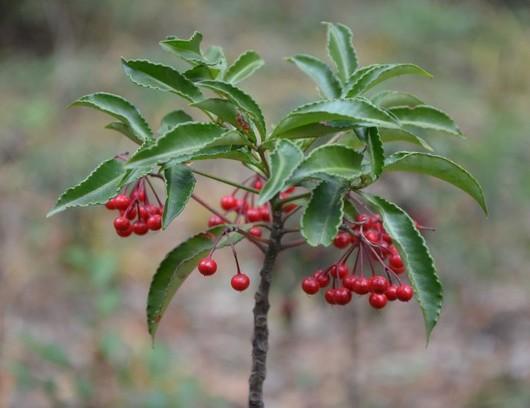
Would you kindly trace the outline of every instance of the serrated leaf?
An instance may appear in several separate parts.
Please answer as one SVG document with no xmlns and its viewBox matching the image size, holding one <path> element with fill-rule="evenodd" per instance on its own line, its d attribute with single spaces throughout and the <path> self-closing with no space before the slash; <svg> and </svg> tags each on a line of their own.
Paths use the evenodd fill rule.
<svg viewBox="0 0 530 408">
<path fill-rule="evenodd" d="M 215 115 L 224 122 L 229 123 L 235 127 L 238 127 L 237 119 L 238 109 L 236 105 L 230 101 L 225 99 L 215 98 L 208 98 L 190 105 L 200 109 L 207 112 L 211 113 Z"/>
<path fill-rule="evenodd" d="M 190 198 L 194 188 L 196 180 L 192 172 L 186 165 L 177 164 L 164 170 L 164 173 L 166 185 L 166 201 L 164 207 L 162 228 L 166 229 L 173 219 L 174 219 L 182 212 Z"/>
<path fill-rule="evenodd" d="M 255 162 L 251 154 L 246 149 L 239 146 L 227 145 L 221 146 L 211 146 L 203 148 L 196 152 L 186 155 L 179 156 L 178 158 L 169 162 L 168 167 L 173 164 L 199 160 L 222 159 L 226 159 L 235 160 L 245 164 L 254 164 Z"/>
<path fill-rule="evenodd" d="M 119 122 L 112 122 L 105 126 L 106 130 L 107 129 L 113 130 L 118 132 L 125 136 L 135 143 L 142 145 L 145 142 L 137 136 L 136 135 L 131 128 L 127 123 Z"/>
<path fill-rule="evenodd" d="M 218 125 L 194 122 L 187 122 L 178 125 L 167 132 L 157 139 L 155 143 L 138 151 L 132 156 L 127 164 L 127 167 L 135 167 L 167 162 L 182 155 L 192 153 L 212 143 L 223 136 L 226 130 Z"/>
<path fill-rule="evenodd" d="M 397 91 L 392 91 L 386 90 L 378 93 L 369 99 L 374 103 L 374 104 L 382 108 L 402 107 L 403 106 L 414 107 L 418 105 L 424 105 L 424 102 L 415 96 L 411 94 L 403 92 Z"/>
<path fill-rule="evenodd" d="M 200 32 L 195 31 L 189 39 L 183 39 L 172 36 L 160 42 L 162 48 L 178 56 L 188 62 L 194 64 L 202 63 L 206 65 L 207 61 L 203 56 L 200 48 L 203 37 Z"/>
<path fill-rule="evenodd" d="M 349 27 L 339 23 L 334 23 L 324 22 L 327 26 L 327 47 L 329 56 L 336 66 L 339 77 L 344 83 L 356 69 L 358 65 L 356 53 L 353 44 L 353 35 Z"/>
<path fill-rule="evenodd" d="M 418 75 L 430 78 L 433 76 L 432 75 L 418 66 L 413 64 L 379 64 L 381 65 L 374 66 L 373 69 L 366 70 L 360 77 L 353 81 L 349 82 L 347 86 L 346 85 L 342 94 L 346 97 L 353 97 L 365 92 L 375 86 L 384 81 L 397 76 L 406 75 Z"/>
<path fill-rule="evenodd" d="M 326 63 L 313 56 L 300 54 L 287 59 L 296 65 L 299 69 L 310 77 L 317 85 L 323 97 L 330 99 L 336 98 L 340 96 L 341 88 L 339 81 Z"/>
<path fill-rule="evenodd" d="M 429 175 L 445 181 L 451 184 L 467 193 L 476 200 L 486 214 L 487 208 L 483 192 L 477 180 L 461 166 L 446 158 L 441 156 L 426 153 L 414 152 L 398 152 L 388 157 L 385 162 L 385 171 L 400 171 L 411 172 Z"/>
<path fill-rule="evenodd" d="M 443 296 L 442 287 L 435 266 L 424 239 L 415 227 L 414 222 L 403 210 L 396 205 L 380 197 L 363 194 L 364 198 L 375 207 L 382 218 L 385 229 L 392 238 L 394 244 L 398 249 L 406 267 L 407 274 L 415 292 L 416 298 L 423 313 L 427 336 L 429 340 L 432 331 L 438 320 L 442 306 Z"/>
<path fill-rule="evenodd" d="M 231 83 L 235 84 L 242 81 L 252 75 L 256 71 L 264 65 L 263 59 L 253 50 L 249 50 L 241 54 L 227 69 L 224 75 L 224 80 Z"/>
<path fill-rule="evenodd" d="M 324 145 L 313 150 L 305 160 L 301 163 L 292 176 L 292 181 L 296 181 L 311 177 L 319 177 L 323 175 L 338 177 L 350 180 L 361 175 L 361 169 L 362 155 L 358 153 L 353 149 L 347 146 L 341 145 Z"/>
<path fill-rule="evenodd" d="M 149 333 L 154 338 L 161 319 L 176 292 L 197 265 L 200 259 L 207 255 L 212 248 L 217 237 L 225 230 L 225 226 L 219 226 L 194 236 L 183 242 L 169 252 L 159 266 L 152 280 L 149 291 L 147 305 L 147 321 Z M 232 242 L 234 243 L 240 240 L 242 236 L 232 233 L 230 237 L 221 239 L 217 247 L 221 248 L 228 245 Z"/>
<path fill-rule="evenodd" d="M 348 199 L 344 199 L 344 208 L 343 206 L 344 217 L 351 221 L 355 221 L 356 220 L 356 216 L 360 214 L 359 213 L 357 209 Z"/>
<path fill-rule="evenodd" d="M 188 79 L 193 82 L 197 82 L 198 81 L 214 79 L 213 74 L 209 67 L 203 64 L 199 64 L 183 72 L 182 75 Z"/>
<path fill-rule="evenodd" d="M 193 118 L 183 110 L 175 110 L 170 112 L 163 117 L 161 121 L 160 127 L 157 133 L 160 135 L 166 133 L 177 125 L 182 123 L 189 122 L 193 121 Z"/>
<path fill-rule="evenodd" d="M 381 128 L 380 131 L 380 136 L 383 143 L 396 142 L 407 142 L 415 145 L 420 146 L 429 151 L 433 151 L 433 149 L 426 140 L 421 137 L 415 133 L 413 133 L 409 130 L 399 129 L 385 129 Z"/>
<path fill-rule="evenodd" d="M 371 170 L 372 176 L 376 179 L 380 176 L 383 170 L 385 157 L 384 152 L 383 145 L 378 132 L 377 128 L 373 127 L 368 129 L 367 134 L 367 143 L 371 166 Z"/>
<path fill-rule="evenodd" d="M 406 107 L 397 107 L 388 110 L 395 116 L 396 116 L 404 129 L 409 130 L 408 126 L 416 127 L 449 133 L 454 135 L 463 136 L 460 130 L 453 120 L 444 112 L 431 106 L 425 105 L 419 105 L 412 108 Z"/>
<path fill-rule="evenodd" d="M 336 181 L 322 181 L 312 192 L 308 203 L 301 218 L 301 233 L 309 245 L 314 246 L 322 245 L 329 246 L 334 238 L 337 234 L 343 218 L 343 199 L 346 189 L 343 183 Z"/>
<path fill-rule="evenodd" d="M 268 179 L 260 192 L 258 199 L 258 205 L 262 205 L 270 200 L 278 193 L 285 188 L 287 182 L 295 170 L 304 158 L 303 152 L 292 142 L 288 140 L 280 140 L 277 145 L 270 158 L 270 175 Z"/>
<path fill-rule="evenodd" d="M 200 86 L 207 88 L 228 99 L 251 116 L 253 121 L 257 128 L 259 133 L 263 136 L 265 135 L 266 131 L 265 121 L 261 110 L 258 104 L 247 94 L 240 89 L 229 83 L 221 81 L 215 81 L 203 81 L 197 84 Z"/>
<path fill-rule="evenodd" d="M 202 99 L 202 94 L 195 84 L 173 68 L 162 64 L 156 63 L 146 60 L 128 60 L 122 59 L 122 65 L 127 76 L 136 84 L 145 87 L 166 92 L 172 92 L 192 102 Z"/>
<path fill-rule="evenodd" d="M 86 106 L 94 108 L 106 113 L 116 118 L 129 127 L 139 140 L 144 141 L 148 141 L 152 139 L 152 132 L 149 126 L 136 107 L 130 102 L 120 96 L 108 93 L 100 92 L 84 96 L 73 102 L 71 106 Z"/>
<path fill-rule="evenodd" d="M 399 128 L 398 124 L 392 116 L 363 99 L 354 98 L 352 99 L 339 99 L 331 101 L 320 101 L 307 104 L 297 108 L 291 112 L 283 119 L 278 124 L 272 133 L 271 137 L 283 137 L 282 135 L 295 129 L 312 124 L 321 125 L 322 122 L 347 120 L 350 126 L 376 126 L 392 128 Z"/>
</svg>

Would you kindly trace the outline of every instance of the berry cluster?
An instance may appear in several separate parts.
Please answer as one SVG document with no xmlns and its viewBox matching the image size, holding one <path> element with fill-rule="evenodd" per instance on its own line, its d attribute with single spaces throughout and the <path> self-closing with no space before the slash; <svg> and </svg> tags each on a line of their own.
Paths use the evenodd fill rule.
<svg viewBox="0 0 530 408">
<path fill-rule="evenodd" d="M 391 238 L 384 228 L 379 215 L 359 214 L 352 223 L 346 220 L 334 240 L 334 247 L 346 250 L 336 263 L 316 272 L 302 281 L 302 290 L 311 295 L 315 294 L 321 290 L 325 290 L 324 296 L 327 303 L 335 305 L 347 305 L 352 299 L 352 294 L 362 295 L 369 294 L 369 304 L 376 309 L 381 309 L 390 301 L 399 300 L 405 302 L 409 301 L 413 296 L 413 290 L 411 286 L 402 282 L 399 276 L 406 270 L 400 255 L 393 243 Z M 352 270 L 348 267 L 347 262 L 355 252 Z M 365 275 L 366 265 L 370 276 Z"/>
<path fill-rule="evenodd" d="M 127 237 L 134 233 L 137 235 L 145 235 L 149 230 L 154 231 L 161 229 L 162 223 L 163 206 L 156 192 L 147 178 L 143 177 L 136 182 L 130 191 L 126 188 L 119 194 L 108 201 L 105 205 L 108 210 L 119 210 L 119 216 L 115 218 L 113 224 L 117 234 L 122 237 Z M 146 185 L 150 186 L 151 191 L 158 204 L 151 204 L 146 189 Z"/>
</svg>

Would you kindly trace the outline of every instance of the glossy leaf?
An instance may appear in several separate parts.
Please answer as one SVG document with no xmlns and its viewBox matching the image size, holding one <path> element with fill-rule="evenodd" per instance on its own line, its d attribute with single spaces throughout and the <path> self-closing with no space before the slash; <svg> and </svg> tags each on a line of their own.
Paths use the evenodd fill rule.
<svg viewBox="0 0 530 408">
<path fill-rule="evenodd" d="M 310 77 L 317 85 L 323 97 L 330 99 L 336 98 L 340 96 L 341 88 L 339 81 L 326 63 L 313 56 L 300 54 L 287 59 L 296 65 L 299 69 Z"/>
<path fill-rule="evenodd" d="M 350 29 L 345 25 L 337 23 L 330 23 L 324 22 L 327 26 L 327 45 L 328 53 L 331 59 L 336 65 L 338 74 L 340 79 L 345 82 L 356 69 L 358 65 L 356 53 L 352 43 L 353 39 L 353 35 Z"/>
<path fill-rule="evenodd" d="M 388 157 L 385 163 L 385 171 L 401 171 L 425 174 L 432 176 L 445 181 L 451 184 L 467 193 L 476 200 L 486 214 L 487 208 L 483 192 L 477 180 L 463 168 L 445 157 L 426 153 L 414 152 L 398 152 Z"/>
<path fill-rule="evenodd" d="M 264 65 L 264 61 L 255 51 L 249 50 L 240 55 L 227 69 L 224 75 L 224 80 L 231 83 L 235 84 L 242 81 L 252 75 L 256 71 Z"/>
<path fill-rule="evenodd" d="M 182 75 L 191 81 L 196 82 L 206 80 L 215 79 L 212 71 L 207 65 L 203 64 L 198 64 L 187 70 L 182 73 Z"/>
<path fill-rule="evenodd" d="M 244 147 L 231 145 L 220 145 L 218 146 L 209 146 L 201 149 L 196 152 L 185 155 L 182 155 L 175 159 L 169 162 L 169 166 L 173 163 L 181 163 L 189 161 L 220 159 L 226 159 L 235 160 L 247 164 L 254 164 L 255 162 L 252 155 Z"/>
<path fill-rule="evenodd" d="M 162 91 L 175 93 L 192 102 L 202 99 L 202 94 L 195 84 L 176 70 L 166 65 L 156 63 L 146 60 L 128 60 L 122 59 L 122 65 L 127 76 L 136 84 L 140 86 Z"/>
<path fill-rule="evenodd" d="M 413 220 L 400 208 L 396 205 L 380 197 L 365 195 L 365 199 L 376 208 L 382 218 L 385 229 L 392 238 L 394 244 L 399 251 L 405 265 L 409 279 L 414 289 L 417 300 L 423 313 L 428 340 L 439 317 L 443 299 L 443 290 L 435 266 L 424 239 L 416 228 Z"/>
<path fill-rule="evenodd" d="M 203 56 L 200 48 L 203 37 L 200 32 L 195 31 L 189 39 L 182 39 L 172 36 L 160 42 L 162 48 L 168 51 L 193 64 L 207 64 L 208 62 Z"/>
<path fill-rule="evenodd" d="M 147 322 L 150 335 L 154 338 L 160 322 L 171 300 L 184 281 L 196 267 L 200 259 L 207 255 L 212 248 L 216 239 L 225 231 L 225 226 L 219 226 L 194 236 L 183 242 L 169 252 L 159 266 L 152 280 L 148 294 L 147 309 Z M 217 247 L 222 248 L 230 243 L 239 241 L 242 237 L 233 233 L 228 237 L 221 239 Z"/>
<path fill-rule="evenodd" d="M 157 133 L 160 135 L 166 133 L 177 125 L 185 122 L 189 122 L 193 121 L 193 118 L 183 110 L 175 110 L 167 114 L 162 118 L 160 127 Z"/>
<path fill-rule="evenodd" d="M 344 199 L 344 205 L 343 209 L 344 213 L 344 217 L 348 219 L 350 221 L 354 221 L 356 220 L 356 216 L 360 214 L 359 213 L 357 209 L 348 199 Z"/>
<path fill-rule="evenodd" d="M 374 103 L 374 104 L 382 108 L 402 107 L 403 106 L 413 107 L 425 104 L 420 99 L 413 95 L 408 93 L 397 91 L 390 91 L 389 90 L 380 92 L 369 99 Z"/>
<path fill-rule="evenodd" d="M 260 192 L 258 200 L 258 205 L 262 205 L 272 199 L 274 196 L 285 188 L 287 182 L 295 170 L 304 158 L 303 152 L 292 142 L 288 140 L 280 140 L 277 145 L 270 158 L 270 176 Z"/>
<path fill-rule="evenodd" d="M 400 107 L 389 109 L 389 112 L 396 116 L 404 129 L 407 130 L 409 125 L 410 126 L 445 132 L 455 135 L 461 136 L 462 134 L 458 127 L 455 123 L 447 114 L 440 110 L 427 105 L 419 105 L 412 108 L 404 107 Z"/>
<path fill-rule="evenodd" d="M 371 166 L 371 173 L 375 180 L 380 176 L 383 170 L 385 157 L 383 145 L 377 128 L 373 127 L 368 129 L 367 134 L 367 143 Z"/>
<path fill-rule="evenodd" d="M 106 113 L 116 118 L 121 122 L 127 125 L 141 142 L 147 141 L 152 139 L 152 132 L 149 126 L 136 107 L 131 103 L 125 99 L 117 95 L 101 92 L 87 95 L 80 98 L 71 104 L 73 106 L 86 106 L 94 108 Z"/>
<path fill-rule="evenodd" d="M 271 137 L 283 137 L 282 135 L 304 126 L 314 124 L 320 126 L 321 122 L 347 120 L 351 125 L 364 126 L 376 126 L 392 128 L 398 128 L 398 125 L 392 116 L 365 100 L 355 98 L 353 99 L 340 99 L 329 101 L 320 101 L 307 104 L 295 109 L 282 120 L 278 124 L 272 133 Z"/>
<path fill-rule="evenodd" d="M 150 164 L 164 163 L 180 156 L 194 152 L 210 144 L 224 135 L 226 129 L 216 125 L 203 123 L 191 122 L 187 122 L 178 125 L 167 132 L 157 139 L 154 144 L 140 150 L 133 155 L 128 162 L 127 167 L 133 167 L 144 166 Z"/>
<path fill-rule="evenodd" d="M 329 246 L 334 238 L 337 234 L 343 218 L 343 199 L 346 189 L 343 183 L 331 181 L 322 181 L 312 192 L 308 203 L 301 218 L 301 233 L 309 245 L 314 246 Z"/>
<path fill-rule="evenodd" d="M 113 130 L 120 133 L 128 138 L 135 143 L 140 144 L 140 145 L 144 143 L 144 140 L 143 140 L 138 137 L 127 123 L 119 122 L 112 122 L 105 126 L 106 130 L 107 129 Z"/>
<path fill-rule="evenodd" d="M 184 165 L 177 164 L 164 170 L 167 198 L 164 206 L 163 219 L 162 225 L 165 230 L 173 220 L 182 212 L 190 198 L 194 188 L 196 181 L 190 168 Z"/>
<path fill-rule="evenodd" d="M 238 109 L 236 105 L 230 101 L 225 99 L 215 98 L 208 98 L 194 104 L 190 105 L 198 108 L 202 110 L 216 115 L 219 119 L 232 125 L 235 127 L 238 127 L 237 118 L 238 113 Z"/>
<path fill-rule="evenodd" d="M 429 151 L 432 151 L 433 149 L 427 141 L 423 138 L 415 133 L 412 133 L 412 129 L 407 130 L 401 129 L 386 129 L 380 128 L 380 136 L 383 143 L 398 142 L 405 142 L 420 146 Z"/>
</svg>

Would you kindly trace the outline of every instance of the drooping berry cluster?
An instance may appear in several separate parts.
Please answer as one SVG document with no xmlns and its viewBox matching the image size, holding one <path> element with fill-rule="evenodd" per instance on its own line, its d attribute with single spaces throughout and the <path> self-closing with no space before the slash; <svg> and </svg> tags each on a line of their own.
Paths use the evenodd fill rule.
<svg viewBox="0 0 530 408">
<path fill-rule="evenodd" d="M 127 237 L 134 233 L 137 235 L 144 235 L 149 231 L 156 231 L 161 229 L 162 223 L 163 206 L 156 192 L 147 178 L 142 176 L 131 188 L 125 187 L 121 193 L 108 201 L 105 205 L 107 209 L 119 211 L 119 215 L 114 220 L 113 224 L 117 234 L 122 237 Z M 150 187 L 152 195 L 156 200 L 157 204 L 151 204 L 149 196 L 146 189 L 146 185 Z"/>
<path fill-rule="evenodd" d="M 346 250 L 333 265 L 317 271 L 311 276 L 305 278 L 302 282 L 302 290 L 311 296 L 324 289 L 324 298 L 329 304 L 338 305 L 347 305 L 352 299 L 352 294 L 363 295 L 369 294 L 369 303 L 373 308 L 381 309 L 390 301 L 399 300 L 405 302 L 409 301 L 413 296 L 413 290 L 411 286 L 402 282 L 400 276 L 406 270 L 400 255 L 393 243 L 392 239 L 385 230 L 380 215 L 359 214 L 352 222 L 345 220 L 340 232 L 336 236 L 333 243 L 335 247 Z M 353 265 L 351 270 L 346 263 L 353 257 Z"/>
</svg>

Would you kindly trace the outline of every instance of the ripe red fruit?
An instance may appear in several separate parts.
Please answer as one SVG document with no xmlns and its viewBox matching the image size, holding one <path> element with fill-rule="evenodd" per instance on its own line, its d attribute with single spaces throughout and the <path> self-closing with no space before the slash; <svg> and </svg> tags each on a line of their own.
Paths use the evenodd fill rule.
<svg viewBox="0 0 530 408">
<path fill-rule="evenodd" d="M 355 283 L 357 278 L 353 275 L 347 275 L 343 280 L 343 286 L 352 291 L 354 291 Z"/>
<path fill-rule="evenodd" d="M 351 300 L 352 298 L 351 291 L 344 287 L 340 287 L 342 288 L 337 288 L 335 291 L 334 298 L 335 302 L 340 305 L 344 305 L 348 304 Z"/>
<path fill-rule="evenodd" d="M 265 205 L 261 207 L 259 207 L 259 210 L 261 218 L 262 221 L 269 222 L 271 219 L 269 208 Z"/>
<path fill-rule="evenodd" d="M 356 279 L 353 285 L 353 292 L 357 293 L 358 294 L 363 295 L 369 292 L 370 290 L 370 285 L 367 279 L 363 276 L 361 276 Z"/>
<path fill-rule="evenodd" d="M 389 244 L 393 243 L 392 242 L 392 240 L 389 234 L 385 232 L 383 233 L 382 234 L 382 240 L 388 243 Z"/>
<path fill-rule="evenodd" d="M 250 208 L 246 211 L 246 215 L 247 221 L 252 222 L 256 222 L 261 220 L 261 212 L 256 208 Z"/>
<path fill-rule="evenodd" d="M 113 223 L 114 226 L 117 231 L 123 231 L 127 230 L 130 226 L 131 225 L 129 219 L 123 216 L 120 216 L 116 218 Z"/>
<path fill-rule="evenodd" d="M 379 232 L 376 231 L 371 229 L 364 233 L 366 239 L 372 243 L 374 244 L 379 242 L 381 237 L 380 236 Z"/>
<path fill-rule="evenodd" d="M 305 293 L 312 295 L 318 292 L 320 288 L 320 286 L 317 280 L 313 277 L 306 277 L 302 282 L 302 288 Z"/>
<path fill-rule="evenodd" d="M 223 196 L 220 201 L 220 205 L 224 210 L 228 211 L 232 210 L 236 208 L 238 204 L 236 198 L 232 195 L 226 195 L 228 196 Z"/>
<path fill-rule="evenodd" d="M 149 217 L 147 221 L 147 227 L 151 230 L 160 230 L 160 229 L 162 225 L 162 218 L 160 215 L 156 214 L 154 214 Z"/>
<path fill-rule="evenodd" d="M 253 188 L 257 190 L 261 190 L 263 186 L 263 181 L 260 179 L 256 179 L 253 184 Z"/>
<path fill-rule="evenodd" d="M 258 227 L 253 227 L 249 230 L 249 234 L 255 237 L 260 238 L 262 235 L 262 229 Z"/>
<path fill-rule="evenodd" d="M 112 210 L 116 209 L 116 204 L 114 198 L 113 198 L 109 200 L 108 200 L 105 206 L 107 209 Z"/>
<path fill-rule="evenodd" d="M 380 309 L 384 307 L 385 306 L 387 302 L 387 298 L 386 296 L 382 294 L 372 293 L 369 298 L 369 303 L 372 307 L 376 309 Z"/>
<path fill-rule="evenodd" d="M 242 199 L 236 199 L 236 203 L 237 203 L 235 210 L 240 214 L 245 214 L 247 211 L 249 207 L 249 203 L 246 201 Z"/>
<path fill-rule="evenodd" d="M 385 293 L 386 298 L 390 301 L 393 301 L 397 299 L 397 292 L 398 286 L 393 284 L 389 286 Z"/>
<path fill-rule="evenodd" d="M 208 221 L 208 225 L 209 227 L 213 227 L 219 225 L 224 224 L 224 222 L 222 218 L 216 215 L 212 215 L 209 219 Z"/>
<path fill-rule="evenodd" d="M 348 246 L 352 241 L 352 237 L 350 233 L 342 231 L 338 233 L 336 237 L 334 239 L 333 243 L 336 248 L 342 249 Z"/>
<path fill-rule="evenodd" d="M 145 202 L 146 198 L 146 194 L 145 190 L 141 189 L 140 191 L 140 189 L 136 191 L 136 195 L 135 196 L 139 201 L 144 202 Z"/>
<path fill-rule="evenodd" d="M 328 274 L 326 273 L 321 273 L 321 271 L 317 271 L 314 275 L 321 288 L 322 288 L 326 287 L 329 283 L 330 282 L 330 278 Z"/>
<path fill-rule="evenodd" d="M 129 197 L 123 194 L 118 194 L 114 199 L 115 207 L 120 210 L 125 210 L 129 207 L 130 201 Z"/>
<path fill-rule="evenodd" d="M 355 220 L 359 223 L 364 223 L 368 222 L 369 218 L 368 215 L 364 214 L 360 214 L 356 216 Z"/>
<path fill-rule="evenodd" d="M 404 265 L 402 260 L 399 254 L 394 254 L 396 255 L 392 255 L 389 259 L 389 264 L 392 268 L 393 269 L 399 269 L 403 268 Z"/>
<path fill-rule="evenodd" d="M 140 235 L 145 235 L 148 231 L 149 228 L 148 227 L 146 223 L 142 221 L 136 221 L 133 225 L 133 230 L 135 234 Z"/>
<path fill-rule="evenodd" d="M 331 288 L 325 291 L 325 300 L 326 300 L 328 304 L 332 304 L 332 305 L 336 303 L 335 298 L 335 289 Z"/>
<path fill-rule="evenodd" d="M 198 265 L 198 269 L 201 274 L 205 276 L 209 276 L 214 274 L 217 270 L 217 265 L 215 261 L 215 260 L 210 257 L 206 257 L 201 260 Z"/>
<path fill-rule="evenodd" d="M 406 284 L 403 284 L 398 287 L 396 292 L 397 296 L 397 298 L 401 301 L 406 302 L 412 299 L 414 293 L 413 289 L 410 285 Z"/>
<path fill-rule="evenodd" d="M 371 277 L 369 280 L 370 290 L 375 293 L 382 294 L 384 294 L 388 288 L 389 284 L 388 280 L 383 276 L 378 275 Z"/>
<path fill-rule="evenodd" d="M 135 219 L 137 215 L 137 211 L 136 208 L 132 207 L 127 210 L 124 215 L 126 215 L 124 216 L 130 220 L 131 220 Z"/>
<path fill-rule="evenodd" d="M 133 231 L 133 229 L 132 225 L 128 225 L 130 226 L 126 229 L 122 230 L 116 230 L 116 233 L 121 237 L 127 237 L 131 235 Z"/>
<path fill-rule="evenodd" d="M 146 220 L 148 219 L 150 215 L 150 211 L 149 210 L 146 206 L 140 205 L 139 208 L 138 213 L 140 218 L 144 220 Z"/>
<path fill-rule="evenodd" d="M 237 273 L 239 274 L 234 275 L 231 280 L 231 285 L 234 290 L 239 291 L 243 291 L 249 287 L 250 281 L 249 277 L 245 274 L 241 273 Z"/>
<path fill-rule="evenodd" d="M 348 275 L 349 271 L 347 265 L 343 263 L 337 265 L 333 265 L 330 269 L 330 272 L 333 277 L 337 277 L 337 276 L 342 279 Z"/>
</svg>

